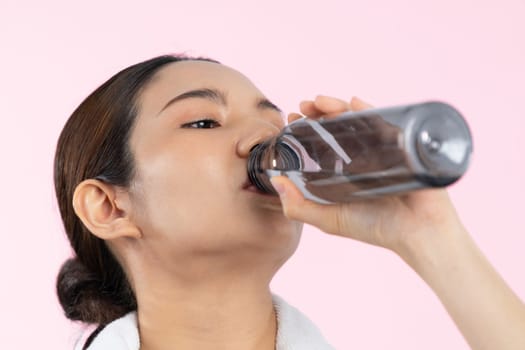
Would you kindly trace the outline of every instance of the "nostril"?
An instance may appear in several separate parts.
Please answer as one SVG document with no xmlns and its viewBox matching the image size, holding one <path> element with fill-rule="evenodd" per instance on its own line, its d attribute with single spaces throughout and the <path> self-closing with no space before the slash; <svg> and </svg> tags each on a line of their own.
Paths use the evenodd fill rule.
<svg viewBox="0 0 525 350">
<path fill-rule="evenodd" d="M 256 147 L 260 145 L 261 144 L 255 144 L 249 151 L 250 154 Z"/>
</svg>

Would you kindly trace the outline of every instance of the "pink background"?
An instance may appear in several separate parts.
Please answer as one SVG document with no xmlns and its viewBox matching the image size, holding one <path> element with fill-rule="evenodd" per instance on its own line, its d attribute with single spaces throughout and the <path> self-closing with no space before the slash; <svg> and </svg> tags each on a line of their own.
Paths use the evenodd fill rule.
<svg viewBox="0 0 525 350">
<path fill-rule="evenodd" d="M 243 72 L 286 111 L 295 111 L 299 100 L 321 93 L 347 98 L 357 95 L 379 107 L 438 98 L 458 106 L 471 125 L 475 143 L 475 154 L 469 173 L 450 190 L 466 226 L 501 274 L 521 297 L 525 297 L 523 212 L 524 207 L 525 95 L 525 2 L 521 0 L 458 0 L 272 1 L 149 1 L 147 6 L 125 1 L 45 1 L 0 0 L 0 91 L 1 219 L 0 348 L 13 349 L 70 349 L 77 328 L 64 318 L 54 295 L 54 282 L 58 267 L 70 253 L 56 207 L 52 182 L 52 161 L 56 139 L 68 116 L 84 97 L 111 75 L 126 66 L 162 53 L 181 52 L 211 56 Z M 396 255 L 382 249 L 332 237 L 307 227 L 299 251 L 274 280 L 273 289 L 310 316 L 338 349 L 468 349 L 466 344 L 432 292 Z"/>
</svg>

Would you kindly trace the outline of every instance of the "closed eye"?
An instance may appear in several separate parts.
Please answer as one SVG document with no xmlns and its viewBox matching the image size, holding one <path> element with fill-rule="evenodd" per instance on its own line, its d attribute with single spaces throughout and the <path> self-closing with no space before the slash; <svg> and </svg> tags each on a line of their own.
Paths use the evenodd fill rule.
<svg viewBox="0 0 525 350">
<path fill-rule="evenodd" d="M 201 119 L 203 120 L 193 121 L 195 122 L 186 123 L 181 126 L 183 128 L 188 128 L 205 129 L 209 129 L 218 127 L 222 126 L 218 122 L 212 119 Z"/>
</svg>

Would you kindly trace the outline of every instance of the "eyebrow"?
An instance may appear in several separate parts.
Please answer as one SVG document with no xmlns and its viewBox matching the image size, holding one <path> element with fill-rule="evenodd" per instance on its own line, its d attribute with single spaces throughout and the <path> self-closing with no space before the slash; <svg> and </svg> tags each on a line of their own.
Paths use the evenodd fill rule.
<svg viewBox="0 0 525 350">
<path fill-rule="evenodd" d="M 188 91 L 176 96 L 169 101 L 167 103 L 159 112 L 158 115 L 170 106 L 180 101 L 187 99 L 194 98 L 198 98 L 205 99 L 220 105 L 226 106 L 227 104 L 226 94 L 219 90 L 215 89 L 205 88 Z M 262 97 L 256 103 L 256 108 L 262 110 L 269 109 L 274 110 L 282 114 L 282 110 L 266 98 Z"/>
<path fill-rule="evenodd" d="M 266 98 L 261 98 L 256 105 L 257 109 L 262 109 L 260 110 L 269 109 L 274 110 L 282 114 L 283 113 L 282 110 L 269 100 Z"/>
</svg>

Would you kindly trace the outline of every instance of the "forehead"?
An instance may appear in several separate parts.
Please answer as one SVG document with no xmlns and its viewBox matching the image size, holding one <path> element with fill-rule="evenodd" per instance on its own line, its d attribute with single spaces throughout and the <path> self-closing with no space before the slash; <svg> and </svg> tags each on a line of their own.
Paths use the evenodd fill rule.
<svg viewBox="0 0 525 350">
<path fill-rule="evenodd" d="M 169 64 L 158 71 L 142 92 L 139 98 L 139 104 L 143 113 L 153 112 L 162 108 L 165 103 L 175 96 L 193 89 L 204 88 L 214 88 L 222 91 L 226 94 L 228 98 L 234 98 L 245 99 L 263 96 L 262 94 L 249 79 L 239 72 L 229 67 L 217 63 L 202 61 L 183 61 Z"/>
</svg>

